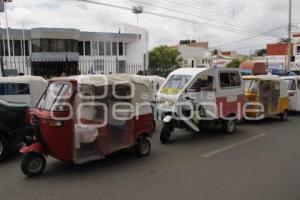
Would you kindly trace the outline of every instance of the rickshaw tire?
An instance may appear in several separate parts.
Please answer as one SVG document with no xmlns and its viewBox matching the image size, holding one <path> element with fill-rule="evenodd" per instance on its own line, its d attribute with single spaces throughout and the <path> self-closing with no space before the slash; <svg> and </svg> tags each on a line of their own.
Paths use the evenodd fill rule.
<svg viewBox="0 0 300 200">
<path fill-rule="evenodd" d="M 144 138 L 139 140 L 138 141 L 135 147 L 136 151 L 137 158 L 138 157 L 145 157 L 149 155 L 151 150 L 151 143 L 149 139 L 148 138 Z M 142 149 L 144 148 L 146 147 L 146 149 Z"/>
<path fill-rule="evenodd" d="M 288 117 L 289 113 L 288 115 L 288 110 L 285 110 L 284 112 L 280 114 L 280 119 L 283 121 L 287 121 L 289 116 Z"/>
<path fill-rule="evenodd" d="M 160 136 L 160 140 L 162 144 L 164 144 L 168 143 L 171 135 L 172 130 L 171 132 L 171 127 L 168 125 L 164 125 L 161 132 Z"/>
<path fill-rule="evenodd" d="M 236 130 L 237 125 L 237 121 L 235 120 L 223 120 L 222 125 L 222 127 L 223 131 L 227 134 L 233 134 Z M 229 129 L 228 125 L 229 121 L 230 123 L 231 121 L 234 122 L 234 126 L 232 130 Z"/>
<path fill-rule="evenodd" d="M 0 155 L 0 162 L 5 161 L 9 156 L 11 152 L 10 144 L 9 140 L 5 137 L 6 136 L 0 135 L 0 141 L 3 147 L 2 152 Z"/>
<path fill-rule="evenodd" d="M 46 165 L 46 160 L 44 155 L 40 153 L 35 152 L 32 152 L 25 154 L 23 157 L 21 165 L 21 169 L 24 174 L 29 177 L 35 177 L 40 175 L 44 172 Z M 41 161 L 41 165 L 38 170 L 34 172 L 29 170 L 28 167 L 29 163 L 35 158 L 35 159 L 39 159 Z"/>
</svg>

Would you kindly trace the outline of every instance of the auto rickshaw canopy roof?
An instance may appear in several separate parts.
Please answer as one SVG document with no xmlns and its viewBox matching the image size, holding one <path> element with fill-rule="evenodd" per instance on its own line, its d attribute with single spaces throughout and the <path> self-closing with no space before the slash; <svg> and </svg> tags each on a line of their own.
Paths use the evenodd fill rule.
<svg viewBox="0 0 300 200">
<path fill-rule="evenodd" d="M 282 79 L 287 80 L 299 80 L 300 82 L 300 76 L 284 76 L 286 77 L 281 77 Z"/>
<path fill-rule="evenodd" d="M 259 75 L 253 76 L 255 75 L 252 75 L 248 76 L 243 76 L 243 80 L 259 80 L 272 81 L 281 82 L 282 80 L 279 76 L 275 75 Z"/>
<path fill-rule="evenodd" d="M 24 83 L 28 84 L 35 81 L 36 82 L 47 82 L 43 77 L 37 76 L 31 76 L 27 75 L 29 76 L 18 76 L 4 77 L 0 77 L 0 83 Z"/>
<path fill-rule="evenodd" d="M 77 81 L 79 84 L 92 85 L 99 87 L 100 86 L 113 85 L 113 84 L 121 82 L 125 84 L 126 82 L 129 83 L 142 84 L 148 87 L 148 80 L 145 79 L 139 76 L 126 74 L 110 74 L 108 75 L 98 74 L 96 75 L 81 75 L 77 76 L 61 77 L 51 79 L 51 81 Z"/>
</svg>

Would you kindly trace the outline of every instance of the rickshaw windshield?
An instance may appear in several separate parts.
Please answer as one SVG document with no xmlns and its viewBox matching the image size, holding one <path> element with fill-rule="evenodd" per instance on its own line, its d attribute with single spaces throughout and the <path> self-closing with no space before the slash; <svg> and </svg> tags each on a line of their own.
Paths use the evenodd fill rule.
<svg viewBox="0 0 300 200">
<path fill-rule="evenodd" d="M 184 89 L 190 80 L 191 80 L 192 76 L 184 75 L 174 75 L 170 77 L 162 88 L 161 91 L 161 93 L 163 93 L 175 95 L 177 94 Z"/>
<path fill-rule="evenodd" d="M 69 99 L 72 94 L 72 89 L 70 84 L 61 82 L 54 82 L 50 84 L 45 92 L 41 98 L 38 104 L 37 108 L 49 111 L 52 110 L 54 105 L 59 102 Z"/>
<path fill-rule="evenodd" d="M 257 91 L 257 81 L 255 80 L 245 80 L 245 92 L 254 93 L 258 92 Z"/>
</svg>

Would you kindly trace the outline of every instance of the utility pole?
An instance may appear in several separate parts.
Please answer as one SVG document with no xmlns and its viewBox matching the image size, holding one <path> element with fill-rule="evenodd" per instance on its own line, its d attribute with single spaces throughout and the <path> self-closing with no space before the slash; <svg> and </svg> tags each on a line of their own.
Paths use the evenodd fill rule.
<svg viewBox="0 0 300 200">
<path fill-rule="evenodd" d="M 137 27 L 137 38 L 136 43 L 137 53 L 136 51 L 137 55 L 137 66 L 138 64 L 140 59 L 139 58 L 139 41 L 138 43 L 139 39 L 139 17 L 138 15 L 143 13 L 143 6 L 133 6 L 132 11 L 135 15 L 136 13 Z M 144 65 L 144 75 L 146 75 L 146 70 Z"/>
<path fill-rule="evenodd" d="M 291 58 L 293 54 L 292 43 L 292 0 L 289 0 L 289 16 L 288 33 L 288 59 L 287 70 L 290 71 L 291 62 Z"/>
</svg>

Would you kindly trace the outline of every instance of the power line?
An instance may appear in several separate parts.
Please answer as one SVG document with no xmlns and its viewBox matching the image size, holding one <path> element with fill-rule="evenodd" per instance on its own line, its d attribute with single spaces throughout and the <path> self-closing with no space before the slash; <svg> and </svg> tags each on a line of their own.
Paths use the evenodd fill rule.
<svg viewBox="0 0 300 200">
<path fill-rule="evenodd" d="M 207 1 L 207 0 L 204 2 L 202 1 L 197 1 L 193 0 L 195 1 L 189 0 L 195 3 L 202 3 L 203 6 L 204 4 L 205 3 L 209 3 L 214 4 L 214 7 L 217 7 L 223 10 L 226 9 L 229 11 L 232 11 L 234 9 L 236 11 L 244 11 L 246 10 L 235 8 L 231 7 L 233 6 L 228 6 L 228 4 L 222 3 L 215 1 Z M 259 1 L 258 0 L 256 1 L 251 1 L 251 3 L 255 3 Z M 257 11 L 259 9 L 254 9 Z M 264 10 L 260 9 L 259 10 L 263 11 Z M 253 12 L 252 15 L 250 16 L 253 16 Z"/>
<path fill-rule="evenodd" d="M 250 37 L 244 38 L 240 40 L 233 41 L 228 43 L 225 43 L 214 47 L 212 48 L 217 48 L 231 45 L 237 43 L 238 43 L 252 39 L 260 36 L 263 35 L 273 32 L 278 31 L 276 30 L 280 30 L 287 27 L 285 26 L 280 26 L 282 27 L 278 27 L 274 29 L 270 30 L 266 32 L 261 33 Z"/>
<path fill-rule="evenodd" d="M 220 30 L 224 30 L 230 32 L 236 33 L 244 35 L 245 34 L 249 35 L 253 35 L 255 34 L 251 33 L 245 31 L 235 30 L 231 28 L 226 27 L 213 24 L 206 23 L 179 17 L 163 14 L 148 11 L 144 11 L 145 14 L 161 17 L 171 19 L 185 22 L 195 24 L 202 25 L 215 29 Z M 107 3 L 93 1 L 91 0 L 76 0 L 82 2 L 83 2 L 100 5 L 108 7 L 116 8 L 124 10 L 131 11 L 131 8 L 130 8 L 123 6 L 119 6 Z M 270 40 L 275 40 L 270 38 L 271 37 L 262 36 L 262 34 L 261 34 L 254 36 Z"/>
<path fill-rule="evenodd" d="M 215 14 L 224 16 L 232 18 L 232 15 L 227 14 L 219 12 L 217 12 L 215 8 L 204 8 L 200 6 L 199 5 L 194 3 L 190 3 L 186 2 L 186 0 L 185 1 L 185 3 L 181 3 L 184 2 L 184 1 L 179 2 L 171 0 L 164 0 L 164 1 L 174 4 L 183 6 L 187 7 L 191 7 L 191 8 L 203 10 L 203 11 L 211 14 Z M 249 23 L 253 23 L 257 24 L 257 19 L 248 19 L 250 18 L 246 19 L 241 18 L 238 20 L 244 21 Z"/>
<path fill-rule="evenodd" d="M 263 45 L 266 45 L 266 43 L 261 43 L 263 44 L 260 44 L 248 46 L 243 47 L 239 48 L 232 48 L 235 50 L 240 50 L 249 49 L 255 47 L 259 47 Z"/>
<path fill-rule="evenodd" d="M 128 1 L 141 4 L 149 6 L 158 8 L 166 10 L 173 12 L 179 13 L 182 14 L 191 16 L 207 20 L 214 21 L 218 23 L 220 23 L 219 21 L 209 18 L 204 17 L 197 15 L 186 12 L 181 11 L 173 9 L 160 6 L 158 6 L 153 4 L 140 1 L 134 0 L 128 0 Z M 225 23 L 223 23 L 228 25 L 231 26 L 236 26 L 233 24 Z M 244 30 L 246 29 L 242 29 L 240 30 Z M 241 26 L 240 28 L 242 28 Z"/>
</svg>

